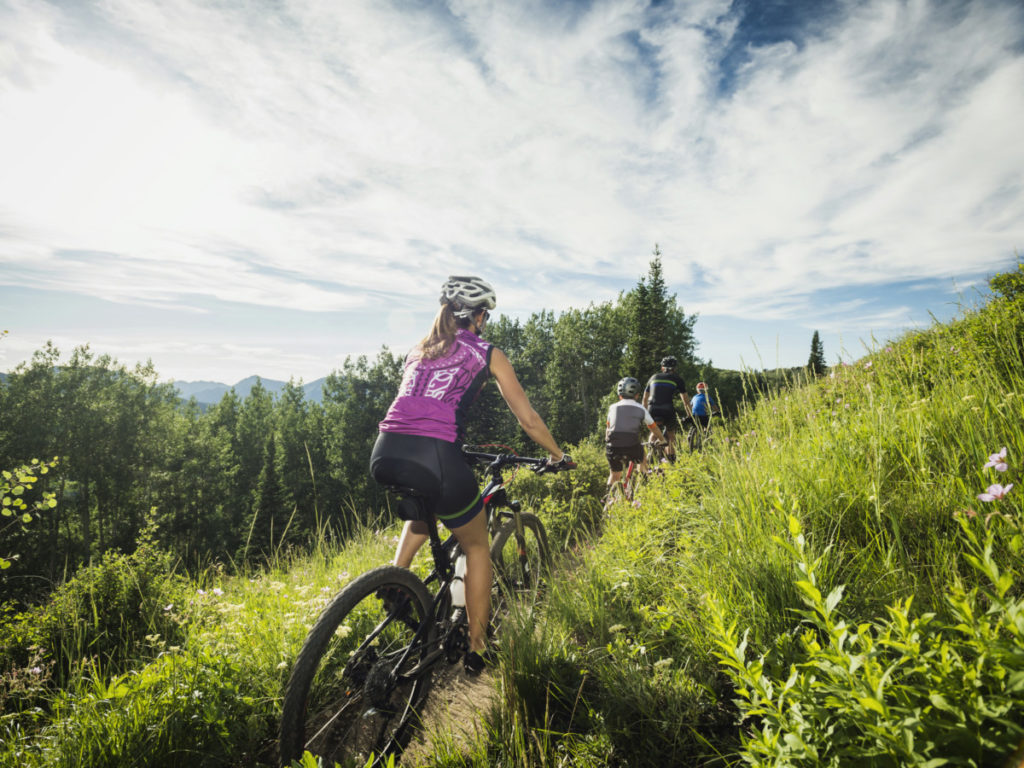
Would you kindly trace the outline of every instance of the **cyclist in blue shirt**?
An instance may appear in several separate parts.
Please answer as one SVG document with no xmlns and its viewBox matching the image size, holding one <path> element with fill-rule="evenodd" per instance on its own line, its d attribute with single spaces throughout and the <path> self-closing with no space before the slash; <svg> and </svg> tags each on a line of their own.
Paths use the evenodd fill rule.
<svg viewBox="0 0 1024 768">
<path fill-rule="evenodd" d="M 717 408 L 714 402 L 707 393 L 707 385 L 703 382 L 699 382 L 696 386 L 697 393 L 690 403 L 694 420 L 698 423 L 701 428 L 707 429 L 710 418 L 714 413 L 717 413 Z"/>
</svg>

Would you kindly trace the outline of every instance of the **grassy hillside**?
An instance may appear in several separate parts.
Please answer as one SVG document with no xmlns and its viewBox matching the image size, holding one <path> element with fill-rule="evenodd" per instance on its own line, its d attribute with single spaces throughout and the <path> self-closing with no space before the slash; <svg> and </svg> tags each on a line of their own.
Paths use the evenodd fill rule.
<svg viewBox="0 0 1024 768">
<path fill-rule="evenodd" d="M 1021 526 L 1018 478 L 1024 452 L 1024 315 L 1018 298 L 998 300 L 951 323 L 907 336 L 824 378 L 768 396 L 717 433 L 717 443 L 701 454 L 685 457 L 645 487 L 640 507 L 622 506 L 602 520 L 597 499 L 606 467 L 597 445 L 579 446 L 580 472 L 550 478 L 518 477 L 515 490 L 538 508 L 565 555 L 540 616 L 517 616 L 503 630 L 497 701 L 474 744 L 436 738 L 433 766 L 873 765 L 1003 765 L 1024 737 L 1024 615 L 1021 602 Z M 254 766 L 270 759 L 282 684 L 307 628 L 328 596 L 353 576 L 390 558 L 395 528 L 361 531 L 343 547 L 300 556 L 283 553 L 268 570 L 231 580 L 212 568 L 199 584 L 176 577 L 158 552 L 109 558 L 67 584 L 47 607 L 0 623 L 0 766 Z"/>
</svg>

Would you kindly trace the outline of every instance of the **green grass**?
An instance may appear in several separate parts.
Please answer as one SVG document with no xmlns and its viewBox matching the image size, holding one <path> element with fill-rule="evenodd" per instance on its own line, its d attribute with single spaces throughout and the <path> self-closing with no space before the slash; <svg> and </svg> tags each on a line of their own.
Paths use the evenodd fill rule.
<svg viewBox="0 0 1024 768">
<path fill-rule="evenodd" d="M 539 613 L 513 616 L 503 624 L 497 698 L 475 742 L 437 738 L 433 766 L 1001 765 L 1024 737 L 1024 622 L 1020 486 L 993 503 L 976 498 L 992 483 L 1019 483 L 1024 452 L 1024 318 L 1019 301 L 1000 299 L 944 324 L 884 344 L 817 381 L 797 382 L 742 411 L 703 453 L 687 455 L 640 490 L 641 504 L 600 511 L 606 467 L 600 445 L 588 442 L 573 451 L 581 470 L 552 478 L 519 473 L 511 489 L 542 515 L 560 560 Z M 151 566 L 125 558 L 46 614 L 6 619 L 0 685 L 0 766 L 243 766 L 270 761 L 283 683 L 307 629 L 326 600 L 350 578 L 391 558 L 396 527 L 361 531 L 339 548 L 324 544 L 310 555 L 284 554 L 263 570 L 230 579 L 212 568 L 199 583 L 158 577 Z M 1005 445 L 1009 467 L 1005 474 L 983 464 Z"/>
</svg>

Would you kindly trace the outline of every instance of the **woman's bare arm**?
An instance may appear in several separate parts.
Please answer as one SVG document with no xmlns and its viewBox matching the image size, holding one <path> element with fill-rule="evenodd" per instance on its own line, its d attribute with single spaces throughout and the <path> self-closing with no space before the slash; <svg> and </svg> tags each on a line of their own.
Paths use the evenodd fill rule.
<svg viewBox="0 0 1024 768">
<path fill-rule="evenodd" d="M 552 461 L 556 462 L 561 460 L 563 454 L 544 422 L 531 405 L 508 358 L 501 350 L 494 348 L 491 355 L 490 370 L 495 379 L 502 396 L 528 436 L 549 453 Z"/>
</svg>

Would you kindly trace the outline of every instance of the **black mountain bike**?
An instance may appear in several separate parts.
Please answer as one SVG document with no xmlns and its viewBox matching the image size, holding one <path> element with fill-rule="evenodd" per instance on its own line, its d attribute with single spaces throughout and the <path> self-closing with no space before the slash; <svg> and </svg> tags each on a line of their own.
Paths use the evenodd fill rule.
<svg viewBox="0 0 1024 768">
<path fill-rule="evenodd" d="M 300 758 L 305 749 L 325 759 L 325 764 L 362 765 L 374 754 L 374 765 L 384 765 L 389 754 L 402 752 L 418 722 L 417 710 L 425 700 L 434 666 L 443 661 L 451 664 L 460 661 L 468 649 L 468 626 L 464 608 L 453 607 L 451 589 L 460 548 L 452 534 L 442 541 L 435 525 L 428 525 L 434 568 L 424 580 L 408 569 L 386 564 L 366 572 L 345 586 L 321 612 L 299 652 L 285 690 L 279 737 L 279 750 L 282 766 Z M 482 493 L 492 539 L 491 554 L 494 571 L 495 616 L 513 600 L 536 597 L 550 558 L 544 527 L 536 516 L 522 511 L 518 502 L 509 500 L 501 470 L 521 465 L 541 473 L 574 467 L 550 465 L 545 459 L 464 451 L 468 461 L 485 464 L 489 479 Z M 423 498 L 410 489 L 391 488 L 402 497 L 401 505 L 414 505 L 419 516 L 426 516 Z"/>
<path fill-rule="evenodd" d="M 690 452 L 700 451 L 711 442 L 713 429 L 712 427 L 713 417 L 717 415 L 717 411 L 712 411 L 712 418 L 709 418 L 706 426 L 702 426 L 696 418 L 692 416 L 688 416 L 682 423 L 687 429 L 687 442 Z"/>
</svg>

